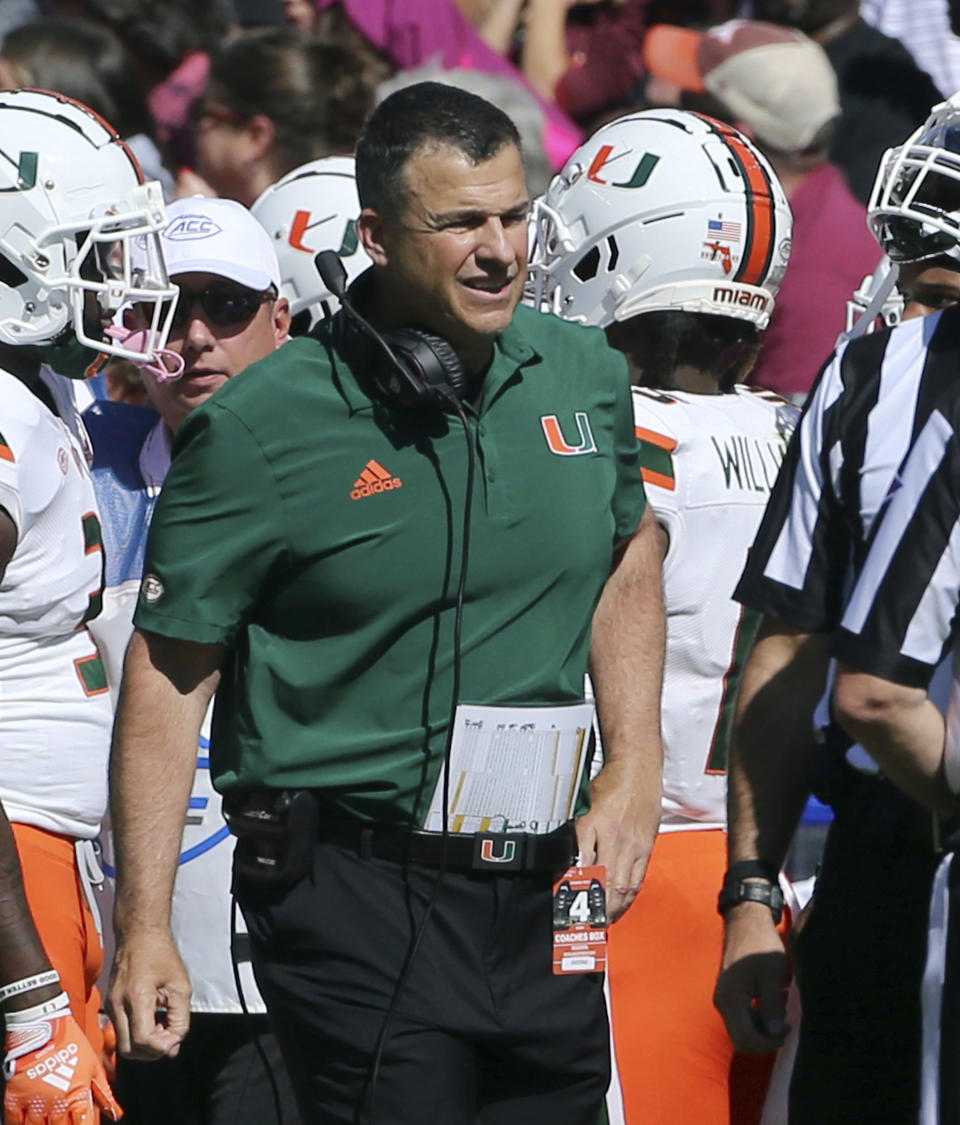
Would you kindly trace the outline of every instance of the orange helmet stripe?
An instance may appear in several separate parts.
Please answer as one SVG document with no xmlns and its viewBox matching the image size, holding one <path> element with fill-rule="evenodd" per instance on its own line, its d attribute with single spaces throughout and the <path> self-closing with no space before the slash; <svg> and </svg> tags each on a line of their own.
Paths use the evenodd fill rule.
<svg viewBox="0 0 960 1125">
<path fill-rule="evenodd" d="M 759 286 L 766 276 L 772 262 L 774 247 L 775 225 L 773 190 L 767 172 L 754 153 L 735 129 L 721 122 L 710 119 L 714 128 L 726 143 L 736 164 L 741 170 L 746 187 L 747 203 L 747 229 L 745 233 L 744 249 L 737 271 L 731 280 Z"/>
</svg>

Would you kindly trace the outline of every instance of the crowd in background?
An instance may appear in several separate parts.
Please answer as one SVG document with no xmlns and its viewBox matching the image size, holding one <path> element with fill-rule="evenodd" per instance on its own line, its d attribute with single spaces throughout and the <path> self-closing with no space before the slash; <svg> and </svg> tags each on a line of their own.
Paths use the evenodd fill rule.
<svg viewBox="0 0 960 1125">
<path fill-rule="evenodd" d="M 808 0 L 588 0 L 405 0 L 220 0 L 199 6 L 179 0 L 157 7 L 130 0 L 19 0 L 0 11 L 0 87 L 34 86 L 68 94 L 98 110 L 128 140 L 149 177 L 161 179 L 168 200 L 196 194 L 224 196 L 249 206 L 267 186 L 309 159 L 350 152 L 365 115 L 389 91 L 424 77 L 436 77 L 479 93 L 503 108 L 520 127 L 530 191 L 536 196 L 581 140 L 612 117 L 653 105 L 681 105 L 728 118 L 762 147 L 785 184 L 798 223 L 794 260 L 754 381 L 801 399 L 843 324 L 841 302 L 855 280 L 872 270 L 877 254 L 861 220 L 881 154 L 920 125 L 931 106 L 960 86 L 960 41 L 950 32 L 947 0 Z M 822 60 L 813 59 L 799 96 L 771 62 L 754 81 L 788 88 L 765 108 L 787 131 L 759 128 L 749 113 L 731 114 L 675 29 L 711 28 L 738 16 L 794 28 L 822 48 Z"/>
</svg>

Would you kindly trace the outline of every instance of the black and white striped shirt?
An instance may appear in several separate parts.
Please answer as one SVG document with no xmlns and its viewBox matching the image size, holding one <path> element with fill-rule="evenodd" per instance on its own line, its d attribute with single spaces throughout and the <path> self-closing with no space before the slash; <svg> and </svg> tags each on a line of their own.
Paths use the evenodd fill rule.
<svg viewBox="0 0 960 1125">
<path fill-rule="evenodd" d="M 890 493 L 903 459 L 935 409 L 950 398 L 954 385 L 960 390 L 960 307 L 899 325 L 842 345 L 824 367 L 786 456 L 735 597 L 741 602 L 807 632 L 832 632 L 839 626 L 853 582 L 864 560 L 874 517 Z"/>
<path fill-rule="evenodd" d="M 958 354 L 952 400 L 931 412 L 894 482 L 834 642 L 836 656 L 859 669 L 897 683 L 926 689 L 934 670 L 952 646 L 960 597 L 960 358 Z"/>
</svg>

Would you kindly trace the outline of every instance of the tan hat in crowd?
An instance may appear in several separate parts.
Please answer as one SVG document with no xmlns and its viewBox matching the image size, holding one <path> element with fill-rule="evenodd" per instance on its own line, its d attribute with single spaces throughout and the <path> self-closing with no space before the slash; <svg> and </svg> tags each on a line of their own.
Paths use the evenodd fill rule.
<svg viewBox="0 0 960 1125">
<path fill-rule="evenodd" d="M 644 56 L 648 72 L 689 92 L 709 92 L 729 109 L 733 118 L 746 124 L 760 142 L 787 154 L 805 150 L 823 127 L 840 113 L 836 75 L 823 49 L 799 30 L 758 21 L 733 20 L 704 31 L 663 24 L 652 26 L 644 41 Z"/>
</svg>

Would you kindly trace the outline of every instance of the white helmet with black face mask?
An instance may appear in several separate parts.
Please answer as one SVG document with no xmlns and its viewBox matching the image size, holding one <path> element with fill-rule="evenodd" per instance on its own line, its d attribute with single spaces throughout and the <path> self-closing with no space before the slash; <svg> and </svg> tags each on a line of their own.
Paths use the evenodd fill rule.
<svg viewBox="0 0 960 1125">
<path fill-rule="evenodd" d="M 93 349 L 137 361 L 149 361 L 166 342 L 177 293 L 167 277 L 158 237 L 166 221 L 160 184 L 146 181 L 131 150 L 105 121 L 81 103 L 47 90 L 15 89 L 0 92 L 0 342 L 15 346 L 59 343 L 71 329 L 80 343 Z M 138 303 L 148 326 L 133 345 L 101 335 L 123 305 Z"/>
<path fill-rule="evenodd" d="M 782 188 L 767 160 L 735 129 L 705 116 L 677 109 L 652 109 L 622 117 L 601 128 L 572 155 L 533 210 L 529 296 L 532 303 L 570 320 L 603 327 L 653 310 L 676 309 L 739 318 L 765 328 L 790 255 L 792 216 Z"/>
</svg>

